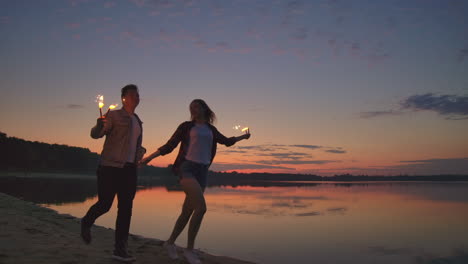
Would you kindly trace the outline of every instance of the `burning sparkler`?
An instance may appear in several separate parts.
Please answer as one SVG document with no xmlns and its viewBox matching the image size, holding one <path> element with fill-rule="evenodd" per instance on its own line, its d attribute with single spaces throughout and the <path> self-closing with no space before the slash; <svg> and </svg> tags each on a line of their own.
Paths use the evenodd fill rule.
<svg viewBox="0 0 468 264">
<path fill-rule="evenodd" d="M 102 117 L 102 108 L 104 105 L 104 97 L 103 95 L 99 95 L 96 97 L 96 101 L 98 104 L 100 115 L 101 119 Z"/>
<path fill-rule="evenodd" d="M 246 133 L 247 134 L 251 133 L 250 132 L 248 127 L 241 128 L 243 127 L 240 125 L 236 125 L 232 128 L 236 130 L 241 130 L 241 131 Z"/>
<path fill-rule="evenodd" d="M 119 104 L 111 104 L 108 109 L 105 115 L 106 117 L 107 115 L 110 111 L 111 110 L 115 109 L 118 105 Z"/>
</svg>

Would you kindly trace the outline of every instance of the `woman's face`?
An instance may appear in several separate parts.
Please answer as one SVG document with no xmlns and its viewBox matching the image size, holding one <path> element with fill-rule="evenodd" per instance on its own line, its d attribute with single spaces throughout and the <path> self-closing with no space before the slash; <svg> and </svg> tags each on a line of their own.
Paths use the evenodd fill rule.
<svg viewBox="0 0 468 264">
<path fill-rule="evenodd" d="M 190 110 L 191 116 L 195 118 L 195 119 L 199 119 L 203 117 L 203 109 L 201 105 L 197 102 L 192 102 L 190 105 Z"/>
</svg>

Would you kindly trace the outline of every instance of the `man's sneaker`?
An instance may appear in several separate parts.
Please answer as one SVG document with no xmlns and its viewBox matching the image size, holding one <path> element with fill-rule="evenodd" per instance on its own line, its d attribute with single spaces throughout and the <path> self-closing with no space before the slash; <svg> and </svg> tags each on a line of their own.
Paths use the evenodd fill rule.
<svg viewBox="0 0 468 264">
<path fill-rule="evenodd" d="M 112 258 L 119 261 L 128 263 L 136 260 L 136 258 L 128 254 L 126 250 L 118 250 L 120 251 L 114 250 L 114 252 L 112 256 Z"/>
<path fill-rule="evenodd" d="M 90 244 L 92 239 L 91 234 L 90 227 L 87 227 L 84 223 L 82 219 L 81 221 L 81 237 L 86 244 Z"/>
<path fill-rule="evenodd" d="M 202 263 L 197 254 L 192 250 L 188 249 L 184 249 L 183 252 L 183 254 L 187 261 L 191 264 L 200 264 Z"/>
<path fill-rule="evenodd" d="M 166 240 L 163 245 L 163 246 L 166 250 L 169 256 L 172 260 L 177 260 L 179 257 L 177 253 L 177 250 L 175 245 L 173 244 L 169 244 Z"/>
</svg>

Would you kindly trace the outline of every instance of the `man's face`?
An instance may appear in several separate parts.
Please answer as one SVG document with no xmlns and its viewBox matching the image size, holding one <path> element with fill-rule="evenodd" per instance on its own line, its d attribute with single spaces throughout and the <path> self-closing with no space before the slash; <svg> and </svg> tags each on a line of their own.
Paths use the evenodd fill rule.
<svg viewBox="0 0 468 264">
<path fill-rule="evenodd" d="M 139 104 L 140 100 L 139 97 L 139 93 L 135 90 L 128 90 L 125 96 L 122 98 L 123 104 L 128 106 L 136 108 Z"/>
</svg>

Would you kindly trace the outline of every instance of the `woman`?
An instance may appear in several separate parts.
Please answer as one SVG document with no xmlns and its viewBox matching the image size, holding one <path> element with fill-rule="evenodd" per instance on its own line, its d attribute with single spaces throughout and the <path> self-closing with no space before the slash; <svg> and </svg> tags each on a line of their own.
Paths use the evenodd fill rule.
<svg viewBox="0 0 468 264">
<path fill-rule="evenodd" d="M 156 157 L 170 153 L 181 141 L 181 144 L 178 155 L 173 165 L 172 169 L 179 177 L 179 181 L 186 196 L 183 204 L 182 211 L 176 222 L 170 238 L 164 244 L 169 256 L 173 259 L 178 259 L 176 248 L 174 244 L 175 241 L 190 220 L 187 248 L 182 252 L 190 264 L 201 263 L 198 256 L 193 252 L 195 239 L 204 215 L 206 211 L 206 205 L 204 197 L 204 191 L 206 187 L 207 181 L 206 181 L 208 169 L 214 159 L 216 152 L 217 143 L 230 146 L 241 140 L 250 138 L 250 132 L 238 137 L 232 137 L 228 138 L 221 134 L 213 125 L 215 118 L 215 114 L 203 100 L 199 99 L 194 99 L 190 105 L 191 121 L 187 121 L 181 124 L 167 143 L 152 154 L 141 160 L 141 164 L 146 164 Z"/>
</svg>

